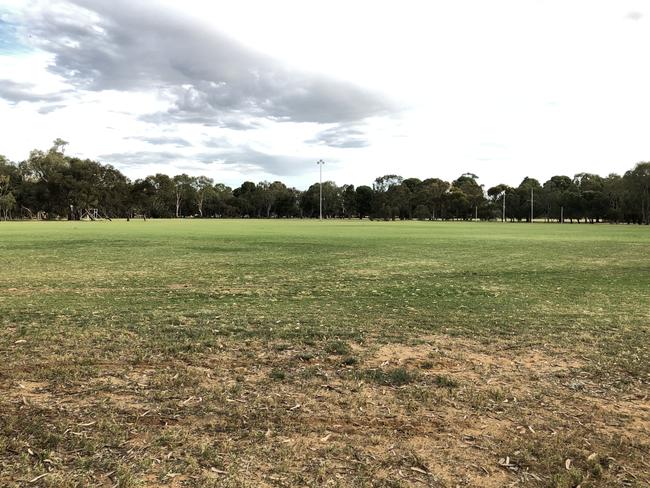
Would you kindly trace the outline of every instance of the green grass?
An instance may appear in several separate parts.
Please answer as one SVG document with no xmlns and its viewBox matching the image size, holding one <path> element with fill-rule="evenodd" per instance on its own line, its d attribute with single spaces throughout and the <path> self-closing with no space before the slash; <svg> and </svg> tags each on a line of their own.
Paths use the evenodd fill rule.
<svg viewBox="0 0 650 488">
<path fill-rule="evenodd" d="M 213 476 L 201 469 L 239 472 L 234 460 L 225 470 L 224 445 L 210 448 L 215 432 L 246 432 L 253 436 L 295 427 L 285 423 L 284 415 L 306 415 L 297 403 L 261 405 L 265 417 L 245 411 L 251 380 L 263 390 L 298 392 L 327 386 L 333 393 L 348 385 L 355 411 L 364 413 L 369 406 L 354 395 L 369 387 L 374 395 L 397 387 L 394 407 L 405 414 L 448 403 L 491 412 L 512 397 L 506 384 L 474 386 L 477 380 L 446 370 L 449 360 L 476 367 L 460 346 L 439 358 L 444 344 L 481 344 L 494 355 L 539 348 L 580 362 L 580 377 L 569 377 L 575 370 L 552 371 L 546 379 L 567 394 L 601 391 L 645 393 L 650 380 L 650 227 L 439 222 L 152 220 L 130 222 L 0 222 L 0 390 L 11 393 L 4 400 L 16 417 L 0 419 L 0 472 L 8 473 L 5 484 L 42 474 L 47 456 L 59 456 L 59 465 L 47 478 L 53 486 L 94 483 L 89 471 L 108 473 L 111 483 L 139 486 L 151 470 L 141 459 L 126 464 L 126 450 L 120 456 L 105 453 L 105 445 L 118 446 L 133 437 L 130 426 L 159 412 L 161 426 L 168 426 L 180 408 L 197 418 L 214 415 L 220 402 L 228 406 L 219 425 L 204 428 L 185 457 L 168 459 L 169 469 L 156 475 L 193 472 L 196 476 Z M 104 404 L 79 405 L 79 424 L 101 412 L 106 415 L 94 435 L 70 438 L 67 422 L 57 408 L 65 408 L 67 400 L 91 384 L 94 395 L 106 395 Z M 404 344 L 416 351 L 419 343 L 432 348 L 417 370 L 402 365 L 372 364 L 372 352 L 384 344 Z M 41 393 L 65 406 L 37 406 L 13 401 L 17 381 L 32 381 L 43 385 Z M 187 432 L 150 425 L 151 445 L 188 445 Z M 532 465 L 548 484 L 569 474 L 540 463 L 540 452 L 550 444 L 536 440 Z M 111 375 L 124 378 L 135 371 L 154 371 L 155 382 L 144 390 L 137 382 L 116 386 L 101 381 Z M 401 460 L 386 459 L 381 473 L 420 473 L 409 471 L 412 446 L 405 446 Z M 223 378 L 209 388 L 197 379 L 196 367 L 222 371 Z M 316 467 L 287 485 L 318 484 L 326 478 Z M 286 444 L 264 454 L 274 463 L 294 459 Z M 374 476 L 360 469 L 364 460 L 357 460 L 352 486 L 360 486 Z M 24 454 L 27 444 L 38 444 L 43 452 L 36 457 Z M 131 405 L 108 404 L 129 390 Z M 34 425 L 19 413 L 27 407 Z M 402 482 L 387 475 L 384 486 Z M 249 426 L 258 422 L 261 434 L 254 434 Z M 217 452 L 217 458 L 205 461 L 206 452 Z M 76 452 L 74 461 L 64 453 Z"/>
<path fill-rule="evenodd" d="M 264 221 L 201 221 L 184 220 L 83 223 L 4 223 L 0 228 L 0 314 L 3 326 L 17 326 L 23 334 L 49 335 L 55 326 L 80 333 L 96 326 L 112 338 L 136 336 L 136 340 L 155 341 L 162 336 L 174 337 L 177 352 L 198 347 L 218 334 L 298 339 L 321 337 L 362 339 L 367 333 L 390 339 L 411 330 L 478 336 L 491 340 L 497 337 L 530 337 L 535 340 L 590 341 L 595 349 L 613 353 L 617 361 L 633 373 L 645 365 L 634 362 L 641 349 L 625 352 L 630 344 L 643 348 L 650 320 L 650 230 L 644 227 L 599 225 L 523 225 L 464 223 Z"/>
</svg>

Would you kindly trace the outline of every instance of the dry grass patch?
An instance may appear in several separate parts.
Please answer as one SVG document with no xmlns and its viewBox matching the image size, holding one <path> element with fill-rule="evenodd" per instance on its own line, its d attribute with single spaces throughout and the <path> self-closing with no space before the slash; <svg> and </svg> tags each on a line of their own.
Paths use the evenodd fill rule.
<svg viewBox="0 0 650 488">
<path fill-rule="evenodd" d="M 0 432 L 3 446 L 1 483 L 13 487 L 40 476 L 41 486 L 67 486 L 90 483 L 99 486 L 348 486 L 499 486 L 524 484 L 531 486 L 641 486 L 648 481 L 649 403 L 642 390 L 623 392 L 606 388 L 581 367 L 583 362 L 559 351 L 503 349 L 469 340 L 444 336 L 424 336 L 415 345 L 367 343 L 332 347 L 330 343 L 294 348 L 280 342 L 223 342 L 219 353 L 195 356 L 190 363 L 168 360 L 142 365 L 100 364 L 91 379 L 70 375 L 66 383 L 25 380 L 2 383 L 0 405 L 5 413 Z M 344 364 L 334 350 L 352 352 L 359 360 L 353 364 Z"/>
</svg>

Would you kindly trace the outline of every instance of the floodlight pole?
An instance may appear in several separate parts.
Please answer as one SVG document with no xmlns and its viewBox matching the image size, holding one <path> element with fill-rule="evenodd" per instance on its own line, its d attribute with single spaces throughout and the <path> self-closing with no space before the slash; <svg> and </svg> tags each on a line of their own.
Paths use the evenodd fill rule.
<svg viewBox="0 0 650 488">
<path fill-rule="evenodd" d="M 322 203 L 323 205 L 322 190 L 322 167 L 325 163 L 322 159 L 318 161 L 315 163 L 319 165 L 320 174 L 319 185 L 319 219 L 322 220 L 323 218 Z"/>
<path fill-rule="evenodd" d="M 533 223 L 533 210 L 534 194 L 533 187 L 531 187 L 531 198 L 530 217 L 530 222 Z"/>
<path fill-rule="evenodd" d="M 502 206 L 502 222 L 505 222 L 505 204 L 506 194 L 506 190 L 503 191 Z"/>
</svg>

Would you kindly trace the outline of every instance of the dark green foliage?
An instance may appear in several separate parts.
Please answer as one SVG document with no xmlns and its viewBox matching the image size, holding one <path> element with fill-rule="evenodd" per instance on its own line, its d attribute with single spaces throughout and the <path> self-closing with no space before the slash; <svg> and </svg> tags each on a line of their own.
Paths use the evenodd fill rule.
<svg viewBox="0 0 650 488">
<path fill-rule="evenodd" d="M 347 356 L 342 359 L 341 364 L 347 366 L 352 366 L 358 364 L 359 361 L 357 357 L 353 356 Z"/>
<path fill-rule="evenodd" d="M 325 349 L 329 354 L 342 355 L 349 354 L 350 350 L 350 346 L 342 341 L 338 340 L 336 341 L 332 341 L 326 344 Z"/>
<path fill-rule="evenodd" d="M 306 361 L 304 362 L 311 361 L 316 356 L 312 353 L 308 352 L 303 352 L 296 355 L 296 359 L 300 361 Z"/>
<path fill-rule="evenodd" d="M 271 379 L 278 381 L 282 381 L 286 379 L 286 373 L 282 370 L 276 368 L 276 369 L 271 370 L 270 374 L 269 375 Z"/>
<path fill-rule="evenodd" d="M 365 373 L 367 378 L 379 384 L 389 386 L 402 386 L 414 382 L 417 378 L 417 374 L 402 367 L 395 368 L 383 370 L 384 369 L 377 369 L 369 370 Z"/>
<path fill-rule="evenodd" d="M 603 222 L 650 223 L 650 163 L 640 163 L 622 177 L 613 173 L 606 177 L 580 172 L 573 177 L 555 175 L 542 185 L 538 180 L 526 177 L 516 189 L 501 183 L 485 191 L 476 174 L 465 173 L 451 183 L 435 178 L 421 180 L 392 174 L 376 178 L 371 186 L 338 185 L 331 180 L 312 184 L 305 192 L 289 187 L 279 181 L 245 182 L 235 190 L 204 176 L 155 174 L 132 182 L 112 166 L 67 156 L 63 152 L 66 142 L 58 139 L 48 151 L 33 150 L 25 161 L 15 165 L 0 155 L 0 219 L 26 218 L 78 220 L 82 218 L 143 216 L 156 218 L 187 217 L 269 218 L 319 217 L 320 212 L 320 195 L 322 190 L 323 218 L 370 218 L 384 220 L 497 220 L 503 218 L 504 202 L 506 220 L 525 221 L 536 220 L 575 222 Z"/>
<path fill-rule="evenodd" d="M 446 375 L 438 375 L 434 378 L 434 382 L 438 387 L 455 388 L 459 386 L 459 385 L 458 381 Z"/>
</svg>

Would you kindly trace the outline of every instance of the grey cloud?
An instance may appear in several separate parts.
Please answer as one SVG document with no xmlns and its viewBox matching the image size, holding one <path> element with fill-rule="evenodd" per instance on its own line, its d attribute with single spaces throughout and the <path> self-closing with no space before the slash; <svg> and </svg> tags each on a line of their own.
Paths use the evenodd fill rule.
<svg viewBox="0 0 650 488">
<path fill-rule="evenodd" d="M 186 147 L 191 146 L 191 143 L 184 139 L 180 137 L 164 136 L 132 136 L 128 138 L 130 139 L 139 140 L 154 145 L 174 145 L 177 147 Z"/>
<path fill-rule="evenodd" d="M 248 147 L 241 147 L 231 151 L 197 154 L 197 158 L 206 164 L 215 163 L 220 163 L 226 166 L 230 169 L 244 173 L 252 171 L 259 171 L 268 173 L 279 176 L 297 175 L 306 172 L 307 168 L 312 169 L 315 159 L 295 156 L 267 154 Z"/>
<path fill-rule="evenodd" d="M 46 94 L 41 94 L 34 92 L 34 84 L 30 83 L 21 83 L 5 79 L 0 79 L 0 97 L 12 103 L 17 103 L 22 101 L 33 102 L 40 102 L 44 101 L 49 102 L 61 101 L 64 97 L 64 93 Z"/>
<path fill-rule="evenodd" d="M 51 69 L 83 90 L 131 90 L 158 89 L 172 97 L 173 107 L 167 112 L 149 115 L 150 121 L 157 122 L 165 118 L 177 122 L 188 122 L 234 128 L 250 128 L 249 123 L 238 127 L 234 120 L 259 117 L 282 121 L 333 123 L 355 121 L 371 116 L 390 113 L 396 109 L 384 97 L 347 82 L 291 70 L 269 57 L 257 53 L 189 18 L 176 11 L 165 10 L 150 2 L 135 2 L 123 0 L 59 0 L 59 4 L 78 7 L 58 10 L 56 15 L 47 7 L 28 17 L 28 28 L 38 47 L 54 54 L 55 62 Z"/>
<path fill-rule="evenodd" d="M 225 128 L 235 130 L 246 130 L 258 128 L 261 124 L 236 113 L 224 114 L 223 111 L 212 108 L 207 105 L 200 107 L 198 105 L 194 111 L 179 109 L 176 104 L 175 106 L 165 111 L 158 112 L 142 115 L 138 117 L 142 121 L 155 124 L 170 124 L 183 123 L 200 124 L 211 127 Z"/>
<path fill-rule="evenodd" d="M 45 105 L 38 109 L 38 113 L 43 114 L 47 114 L 52 112 L 66 107 L 68 105 L 62 104 L 47 104 L 49 105 Z"/>
<path fill-rule="evenodd" d="M 240 147 L 230 147 L 223 151 L 205 152 L 189 156 L 178 152 L 156 151 L 119 152 L 99 155 L 99 159 L 104 162 L 111 163 L 118 167 L 129 167 L 156 164 L 176 163 L 196 169 L 199 165 L 208 166 L 216 163 L 224 166 L 231 170 L 244 173 L 253 172 L 264 172 L 280 176 L 295 175 L 305 172 L 308 168 L 313 170 L 314 158 L 306 158 L 294 156 L 267 154 L 245 146 Z"/>
<path fill-rule="evenodd" d="M 219 149 L 231 148 L 233 147 L 227 138 L 223 137 L 210 137 L 203 142 L 203 146 L 210 148 L 221 148 Z"/>
<path fill-rule="evenodd" d="M 643 13 L 636 11 L 631 11 L 626 14 L 626 19 L 636 21 L 640 20 L 643 16 Z"/>
<path fill-rule="evenodd" d="M 338 148 L 359 148 L 368 146 L 368 142 L 365 136 L 365 132 L 356 126 L 352 125 L 339 125 L 326 129 L 320 132 L 313 138 L 306 141 L 307 143 L 325 145 Z"/>
<path fill-rule="evenodd" d="M 194 164 L 190 163 L 181 164 L 175 165 L 176 169 L 181 171 L 196 172 L 203 172 L 207 171 L 205 165 L 199 162 Z"/>
<path fill-rule="evenodd" d="M 183 155 L 175 152 L 162 152 L 150 151 L 137 151 L 135 152 L 119 152 L 99 155 L 99 159 L 103 162 L 114 164 L 117 166 L 124 166 L 128 167 L 133 166 L 138 166 L 154 164 L 163 164 L 187 158 Z"/>
</svg>

